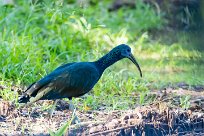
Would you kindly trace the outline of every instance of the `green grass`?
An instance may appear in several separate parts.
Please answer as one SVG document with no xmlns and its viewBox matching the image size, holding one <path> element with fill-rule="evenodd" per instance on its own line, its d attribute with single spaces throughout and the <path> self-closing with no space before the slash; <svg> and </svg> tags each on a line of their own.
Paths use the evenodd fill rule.
<svg viewBox="0 0 204 136">
<path fill-rule="evenodd" d="M 0 79 L 2 85 L 8 86 L 8 89 L 0 93 L 1 98 L 8 100 L 17 100 L 18 94 L 8 90 L 14 84 L 20 86 L 26 86 L 39 79 L 62 64 L 77 61 L 93 61 L 102 56 L 111 49 L 118 44 L 125 43 L 129 44 L 133 50 L 133 54 L 137 59 L 143 72 L 144 77 L 140 78 L 137 69 L 129 60 L 125 59 L 115 64 L 106 70 L 102 77 L 91 93 L 90 93 L 83 99 L 75 99 L 75 102 L 82 101 L 83 104 L 89 106 L 93 109 L 97 109 L 103 105 L 107 106 L 107 109 L 127 109 L 134 106 L 138 103 L 143 104 L 145 95 L 140 97 L 140 101 L 137 97 L 140 93 L 144 94 L 154 88 L 160 88 L 168 84 L 175 84 L 179 82 L 185 82 L 191 85 L 204 85 L 204 59 L 203 61 L 204 53 L 202 50 L 198 50 L 187 41 L 189 41 L 185 34 L 178 35 L 179 42 L 175 42 L 170 45 L 151 39 L 148 30 L 158 30 L 165 26 L 165 19 L 151 7 L 140 2 L 135 9 L 123 8 L 114 12 L 108 12 L 109 1 L 99 2 L 94 6 L 89 6 L 85 8 L 80 7 L 76 4 L 61 3 L 61 1 L 37 1 L 34 3 L 18 0 L 14 6 L 1 6 L 0 9 L 0 68 Z"/>
</svg>

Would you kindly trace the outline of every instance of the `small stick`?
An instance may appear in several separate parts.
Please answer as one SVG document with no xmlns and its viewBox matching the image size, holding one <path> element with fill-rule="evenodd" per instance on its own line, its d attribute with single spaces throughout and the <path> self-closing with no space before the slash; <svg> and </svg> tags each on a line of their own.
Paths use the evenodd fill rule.
<svg viewBox="0 0 204 136">
<path fill-rule="evenodd" d="M 82 122 L 78 124 L 71 125 L 70 128 L 74 128 L 78 126 L 81 126 L 79 127 L 84 126 L 91 124 L 95 124 L 104 123 L 106 121 L 88 121 L 86 122 Z"/>
<path fill-rule="evenodd" d="M 101 135 L 112 132 L 117 131 L 122 129 L 126 129 L 131 127 L 135 127 L 137 125 L 130 125 L 128 126 L 120 127 L 115 129 L 107 130 L 105 131 L 92 134 L 88 135 L 91 136 L 96 136 Z"/>
</svg>

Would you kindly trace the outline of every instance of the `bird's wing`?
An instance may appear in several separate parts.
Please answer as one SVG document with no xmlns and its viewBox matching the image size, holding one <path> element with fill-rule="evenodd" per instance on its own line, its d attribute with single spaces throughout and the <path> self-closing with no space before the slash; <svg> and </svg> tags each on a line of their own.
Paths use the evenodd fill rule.
<svg viewBox="0 0 204 136">
<path fill-rule="evenodd" d="M 24 100 L 25 98 L 28 105 L 40 99 L 53 99 L 66 98 L 70 98 L 80 96 L 86 93 L 92 89 L 92 88 L 96 83 L 100 77 L 99 73 L 95 67 L 86 63 L 82 63 L 74 65 L 67 67 L 61 70 L 54 71 L 50 74 L 44 78 L 32 85 L 29 90 L 28 89 L 24 96 Z M 37 86 L 38 89 L 34 88 Z"/>
<path fill-rule="evenodd" d="M 63 65 L 57 68 L 51 73 L 40 80 L 31 84 L 26 90 L 24 94 L 19 98 L 19 102 L 21 103 L 25 103 L 31 100 L 28 100 L 32 97 L 35 97 L 37 95 L 38 91 L 42 89 L 43 88 L 44 88 L 49 85 L 49 83 L 53 80 L 54 76 L 64 68 L 65 68 L 75 63 L 69 63 L 64 65 Z"/>
<path fill-rule="evenodd" d="M 54 79 L 49 83 L 50 84 L 46 87 L 50 89 L 49 90 L 47 93 L 45 90 L 41 89 L 38 93 L 42 93 L 44 95 L 40 98 L 43 99 L 51 99 L 70 98 L 80 96 L 86 93 L 92 89 L 92 88 L 96 83 L 100 77 L 100 76 L 96 68 L 86 63 L 83 63 L 79 64 L 78 66 L 78 64 L 72 67 L 69 67 L 69 69 L 63 69 L 66 70 L 56 76 L 52 78 Z"/>
<path fill-rule="evenodd" d="M 84 66 L 86 67 L 81 66 L 71 70 L 65 74 L 62 75 L 57 78 L 53 84 L 55 87 L 59 88 L 58 91 L 59 91 L 61 96 L 64 97 L 68 97 L 68 98 L 80 96 L 86 93 L 91 90 L 96 83 L 100 77 L 99 73 L 98 72 L 95 68 L 91 67 Z"/>
</svg>

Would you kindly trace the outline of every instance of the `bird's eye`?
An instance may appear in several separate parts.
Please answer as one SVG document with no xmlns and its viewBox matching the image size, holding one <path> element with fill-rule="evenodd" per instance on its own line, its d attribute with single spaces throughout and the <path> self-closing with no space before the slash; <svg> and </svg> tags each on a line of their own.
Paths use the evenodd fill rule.
<svg viewBox="0 0 204 136">
<path fill-rule="evenodd" d="M 127 49 L 128 52 L 130 52 L 130 49 Z"/>
</svg>

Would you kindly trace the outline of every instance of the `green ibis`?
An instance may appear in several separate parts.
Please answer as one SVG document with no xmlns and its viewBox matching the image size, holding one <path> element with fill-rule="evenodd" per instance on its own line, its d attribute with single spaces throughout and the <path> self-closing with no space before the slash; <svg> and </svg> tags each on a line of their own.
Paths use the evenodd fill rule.
<svg viewBox="0 0 204 136">
<path fill-rule="evenodd" d="M 27 89 L 19 99 L 19 103 L 26 103 L 26 105 L 30 105 L 32 103 L 37 101 L 38 100 L 44 100 L 46 99 L 51 100 L 55 100 L 65 98 L 69 98 L 71 101 L 72 97 L 78 97 L 83 95 L 89 92 L 94 86 L 98 81 L 102 75 L 105 69 L 121 59 L 126 58 L 130 59 L 137 67 L 140 73 L 141 78 L 142 76 L 142 72 L 139 65 L 134 57 L 131 52 L 131 48 L 127 45 L 123 44 L 121 44 L 112 49 L 111 51 L 102 57 L 98 60 L 93 62 L 75 62 L 66 64 L 59 67 L 55 69 L 55 70 L 38 81 L 30 85 Z M 72 106 L 73 108 L 73 105 L 69 105 Z"/>
</svg>

